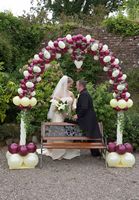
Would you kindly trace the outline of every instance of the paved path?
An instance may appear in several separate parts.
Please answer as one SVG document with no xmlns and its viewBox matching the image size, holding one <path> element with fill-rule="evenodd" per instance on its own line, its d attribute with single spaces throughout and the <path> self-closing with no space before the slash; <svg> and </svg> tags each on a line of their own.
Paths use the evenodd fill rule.
<svg viewBox="0 0 139 200">
<path fill-rule="evenodd" d="M 8 170 L 7 163 L 5 157 L 5 151 L 3 148 L 0 152 L 0 200 L 139 200 L 139 153 L 136 157 L 136 165 L 133 169 L 125 168 L 120 168 L 114 169 L 110 168 L 106 169 L 103 160 L 96 159 L 91 157 L 89 151 L 84 151 L 80 157 L 72 160 L 53 161 L 49 158 L 44 158 L 44 166 L 42 170 L 38 168 L 31 170 Z"/>
</svg>

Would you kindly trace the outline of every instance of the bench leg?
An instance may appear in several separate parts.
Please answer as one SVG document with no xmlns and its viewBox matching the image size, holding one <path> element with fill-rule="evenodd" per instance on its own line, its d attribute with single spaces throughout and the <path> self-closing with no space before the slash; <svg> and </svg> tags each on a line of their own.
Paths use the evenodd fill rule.
<svg viewBox="0 0 139 200">
<path fill-rule="evenodd" d="M 43 142 L 41 138 L 41 149 L 40 162 L 40 168 L 44 167 L 43 166 Z"/>
</svg>

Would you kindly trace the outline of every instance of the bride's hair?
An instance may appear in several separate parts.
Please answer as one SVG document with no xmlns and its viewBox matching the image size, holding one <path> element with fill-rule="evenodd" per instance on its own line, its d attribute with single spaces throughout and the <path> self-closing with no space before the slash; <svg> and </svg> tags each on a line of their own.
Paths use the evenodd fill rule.
<svg viewBox="0 0 139 200">
<path fill-rule="evenodd" d="M 74 82 L 72 78 L 70 77 L 68 77 L 68 83 L 73 83 Z"/>
</svg>

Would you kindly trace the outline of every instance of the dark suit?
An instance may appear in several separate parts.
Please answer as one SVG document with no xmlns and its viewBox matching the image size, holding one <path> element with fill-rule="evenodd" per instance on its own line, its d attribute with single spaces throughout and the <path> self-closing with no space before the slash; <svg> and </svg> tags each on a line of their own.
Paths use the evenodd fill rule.
<svg viewBox="0 0 139 200">
<path fill-rule="evenodd" d="M 76 112 L 78 117 L 78 118 L 77 122 L 79 126 L 83 132 L 86 136 L 91 137 L 94 139 L 100 138 L 102 137 L 99 128 L 98 123 L 96 118 L 96 114 L 94 110 L 93 103 L 92 99 L 90 95 L 86 89 L 82 90 L 78 99 Z"/>
</svg>

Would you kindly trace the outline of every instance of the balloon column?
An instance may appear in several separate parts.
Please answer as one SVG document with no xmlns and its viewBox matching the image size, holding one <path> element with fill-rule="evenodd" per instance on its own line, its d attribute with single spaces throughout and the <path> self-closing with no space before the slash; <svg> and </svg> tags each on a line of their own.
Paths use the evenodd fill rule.
<svg viewBox="0 0 139 200">
<path fill-rule="evenodd" d="M 19 145 L 15 143 L 12 144 L 8 146 L 8 150 L 6 154 L 6 156 L 8 163 L 10 169 L 17 169 L 34 168 L 38 163 L 38 157 L 36 153 L 36 149 L 37 149 L 36 145 L 34 143 L 30 143 L 26 145 Z"/>
<path fill-rule="evenodd" d="M 84 36 L 80 34 L 72 36 L 69 33 L 66 37 L 60 38 L 54 41 L 49 41 L 45 48 L 42 49 L 39 53 L 35 55 L 31 63 L 29 63 L 27 69 L 23 73 L 23 78 L 20 82 L 20 86 L 18 90 L 18 95 L 13 98 L 13 103 L 25 112 L 27 109 L 31 109 L 33 107 L 37 104 L 37 100 L 35 97 L 36 94 L 35 91 L 36 84 L 42 80 L 41 76 L 46 70 L 47 72 L 48 67 L 52 60 L 56 59 L 60 59 L 63 54 L 69 53 L 77 69 L 82 69 L 84 59 L 86 54 L 90 54 L 96 61 L 100 61 L 104 71 L 106 72 L 109 78 L 109 83 L 113 85 L 113 99 L 109 102 L 112 108 L 117 111 L 117 144 L 122 144 L 122 140 L 123 136 L 121 127 L 122 125 L 121 118 L 123 118 L 123 112 L 128 110 L 133 105 L 133 101 L 130 98 L 130 94 L 128 91 L 128 85 L 126 81 L 127 76 L 123 73 L 121 68 L 119 59 L 115 57 L 114 53 L 111 52 L 107 45 L 102 43 L 88 35 L 84 37 Z M 26 135 L 25 126 L 25 122 L 22 117 L 21 122 L 21 127 L 20 144 L 25 146 Z"/>
</svg>

